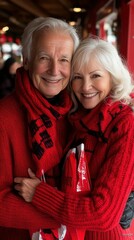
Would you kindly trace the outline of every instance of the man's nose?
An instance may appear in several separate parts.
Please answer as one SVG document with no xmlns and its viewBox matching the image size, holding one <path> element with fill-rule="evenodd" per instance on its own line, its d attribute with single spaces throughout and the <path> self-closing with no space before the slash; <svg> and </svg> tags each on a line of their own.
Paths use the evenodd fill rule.
<svg viewBox="0 0 134 240">
<path fill-rule="evenodd" d="M 53 75 L 57 75 L 59 72 L 59 66 L 58 61 L 52 60 L 49 67 L 49 73 L 51 73 Z"/>
</svg>

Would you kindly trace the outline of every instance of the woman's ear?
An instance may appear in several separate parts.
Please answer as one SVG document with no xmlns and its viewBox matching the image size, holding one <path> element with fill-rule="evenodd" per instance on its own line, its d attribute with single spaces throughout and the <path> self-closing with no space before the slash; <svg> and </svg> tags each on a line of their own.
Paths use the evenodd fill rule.
<svg viewBox="0 0 134 240">
<path fill-rule="evenodd" d="M 29 63 L 27 58 L 23 60 L 23 65 L 25 70 L 28 70 L 29 68 Z"/>
</svg>

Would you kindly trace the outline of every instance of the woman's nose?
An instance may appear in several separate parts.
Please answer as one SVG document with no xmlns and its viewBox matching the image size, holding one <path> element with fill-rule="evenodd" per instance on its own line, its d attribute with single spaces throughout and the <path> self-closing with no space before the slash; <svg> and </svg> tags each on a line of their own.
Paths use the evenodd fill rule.
<svg viewBox="0 0 134 240">
<path fill-rule="evenodd" d="M 90 78 L 87 78 L 83 80 L 82 84 L 82 88 L 85 92 L 86 91 L 92 88 L 92 80 L 91 82 Z"/>
</svg>

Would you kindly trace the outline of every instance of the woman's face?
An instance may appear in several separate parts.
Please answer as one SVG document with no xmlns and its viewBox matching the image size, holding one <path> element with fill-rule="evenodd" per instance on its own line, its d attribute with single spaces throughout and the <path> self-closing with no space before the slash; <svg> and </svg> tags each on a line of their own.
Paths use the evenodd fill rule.
<svg viewBox="0 0 134 240">
<path fill-rule="evenodd" d="M 52 98 L 53 97 L 62 91 L 67 85 L 69 81 L 70 76 L 71 62 L 73 51 L 74 44 L 72 38 L 68 35 L 61 32 L 47 31 L 45 31 L 41 30 L 41 31 L 34 35 L 32 45 L 32 51 L 31 60 L 26 62 L 24 65 L 25 69 L 29 69 L 29 73 L 34 85 L 42 94 L 44 96 L 48 98 Z"/>
<path fill-rule="evenodd" d="M 77 62 L 74 67 L 74 71 L 72 83 L 72 88 L 77 98 L 84 108 L 89 109 L 91 109 L 95 107 L 103 100 L 107 97 L 110 92 L 112 88 L 112 82 L 111 78 L 110 73 L 103 68 L 102 67 L 95 59 L 91 59 L 86 65 L 83 65 L 82 69 L 79 70 L 78 67 Z"/>
</svg>

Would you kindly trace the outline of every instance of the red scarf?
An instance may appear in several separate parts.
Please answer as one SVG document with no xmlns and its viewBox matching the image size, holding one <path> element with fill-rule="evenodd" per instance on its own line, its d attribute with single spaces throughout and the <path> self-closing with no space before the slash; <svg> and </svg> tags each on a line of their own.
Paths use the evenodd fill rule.
<svg viewBox="0 0 134 240">
<path fill-rule="evenodd" d="M 60 99 L 60 103 L 56 105 L 52 105 L 48 100 L 43 97 L 37 89 L 33 86 L 32 82 L 29 77 L 28 72 L 22 67 L 17 70 L 17 80 L 16 84 L 17 94 L 21 104 L 25 107 L 27 115 L 28 121 L 29 140 L 33 159 L 34 159 L 37 169 L 36 175 L 39 177 L 48 170 L 55 166 L 61 159 L 63 153 L 61 147 L 59 143 L 57 129 L 58 120 L 65 117 L 72 106 L 72 102 L 66 90 L 62 91 L 59 95 Z"/>
</svg>

